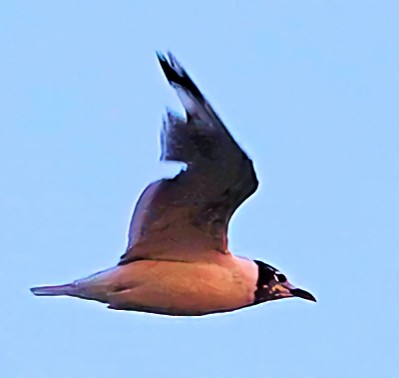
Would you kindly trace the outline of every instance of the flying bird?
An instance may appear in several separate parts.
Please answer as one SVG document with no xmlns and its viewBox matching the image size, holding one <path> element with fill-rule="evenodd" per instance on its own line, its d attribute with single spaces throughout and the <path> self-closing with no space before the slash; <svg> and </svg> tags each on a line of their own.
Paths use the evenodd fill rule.
<svg viewBox="0 0 399 378">
<path fill-rule="evenodd" d="M 194 316 L 231 311 L 269 301 L 291 297 L 298 297 L 312 301 L 316 301 L 313 295 L 292 285 L 282 273 L 267 263 L 233 255 L 229 249 L 227 236 L 229 221 L 239 206 L 257 190 L 258 182 L 252 161 L 236 142 L 212 107 L 173 55 L 157 53 L 160 65 L 169 83 L 176 91 L 185 110 L 185 118 L 167 109 L 161 133 L 161 159 L 185 163 L 185 168 L 174 178 L 162 179 L 150 184 L 141 195 L 134 210 L 128 235 L 128 244 L 125 252 L 116 266 L 64 285 L 31 288 L 32 293 L 39 296 L 69 296 L 106 303 L 110 309 L 129 310 L 176 316 Z"/>
</svg>

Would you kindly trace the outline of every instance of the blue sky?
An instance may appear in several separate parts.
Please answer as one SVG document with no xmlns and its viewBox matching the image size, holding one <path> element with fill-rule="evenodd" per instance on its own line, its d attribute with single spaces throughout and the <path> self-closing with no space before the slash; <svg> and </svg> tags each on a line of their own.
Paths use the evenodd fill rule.
<svg viewBox="0 0 399 378">
<path fill-rule="evenodd" d="M 393 378 L 399 377 L 399 232 L 399 132 L 398 123 L 399 78 L 398 1 L 208 1 L 194 2 L 172 1 L 81 1 L 9 1 L 0 3 L 0 227 L 1 231 L 0 284 L 2 289 L 0 355 L 0 376 L 9 378 L 198 377 Z M 125 247 L 128 222 L 135 201 L 148 182 L 177 170 L 174 166 L 159 163 L 158 135 L 165 104 L 179 108 L 177 99 L 163 77 L 153 51 L 171 49 L 204 92 L 242 146 L 254 160 L 261 185 L 259 191 L 238 211 L 230 227 L 230 247 L 235 253 L 265 260 L 280 269 L 297 285 L 313 292 L 320 301 L 316 304 L 299 300 L 278 301 L 232 313 L 198 318 L 173 318 L 108 310 L 101 304 L 66 298 L 35 298 L 28 290 L 32 285 L 64 283 L 116 264 Z"/>
</svg>

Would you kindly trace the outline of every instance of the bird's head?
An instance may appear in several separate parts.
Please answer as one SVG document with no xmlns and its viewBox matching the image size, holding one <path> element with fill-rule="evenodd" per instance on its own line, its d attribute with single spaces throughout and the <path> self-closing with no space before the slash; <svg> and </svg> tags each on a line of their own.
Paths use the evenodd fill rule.
<svg viewBox="0 0 399 378">
<path fill-rule="evenodd" d="M 258 276 L 257 289 L 255 293 L 255 299 L 256 303 L 260 303 L 268 301 L 292 297 L 297 297 L 316 302 L 315 297 L 307 291 L 297 288 L 288 281 L 285 275 L 281 273 L 276 269 L 269 265 L 259 260 L 254 260 L 258 267 Z"/>
</svg>

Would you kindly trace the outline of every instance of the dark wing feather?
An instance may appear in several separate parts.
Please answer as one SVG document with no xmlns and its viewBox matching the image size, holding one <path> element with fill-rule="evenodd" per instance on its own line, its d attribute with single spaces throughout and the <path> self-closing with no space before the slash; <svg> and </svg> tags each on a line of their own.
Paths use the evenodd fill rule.
<svg viewBox="0 0 399 378">
<path fill-rule="evenodd" d="M 182 67 L 170 53 L 168 62 L 164 56 L 159 54 L 160 63 L 169 82 L 176 90 L 186 110 L 187 120 L 168 111 L 164 121 L 161 135 L 162 159 L 178 161 L 186 163 L 187 167 L 173 179 L 163 179 L 149 185 L 142 194 L 137 204 L 131 221 L 127 251 L 122 257 L 121 264 L 140 259 L 197 260 L 205 257 L 207 251 L 219 251 L 227 254 L 227 231 L 230 218 L 243 201 L 256 191 L 258 183 L 252 162 L 236 143 L 214 111 Z"/>
</svg>

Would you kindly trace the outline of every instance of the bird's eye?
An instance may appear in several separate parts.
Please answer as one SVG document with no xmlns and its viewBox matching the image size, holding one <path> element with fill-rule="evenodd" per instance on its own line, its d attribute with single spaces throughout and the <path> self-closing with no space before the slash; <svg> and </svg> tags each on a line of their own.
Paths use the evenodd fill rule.
<svg viewBox="0 0 399 378">
<path fill-rule="evenodd" d="M 276 273 L 275 275 L 276 279 L 279 283 L 283 283 L 287 281 L 286 277 L 285 275 L 280 273 Z"/>
</svg>

